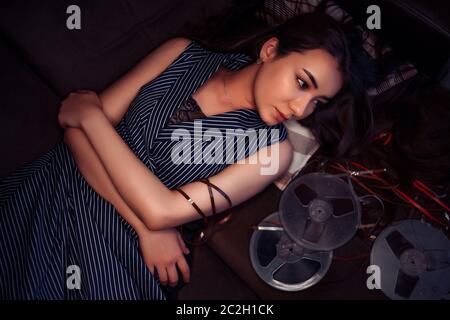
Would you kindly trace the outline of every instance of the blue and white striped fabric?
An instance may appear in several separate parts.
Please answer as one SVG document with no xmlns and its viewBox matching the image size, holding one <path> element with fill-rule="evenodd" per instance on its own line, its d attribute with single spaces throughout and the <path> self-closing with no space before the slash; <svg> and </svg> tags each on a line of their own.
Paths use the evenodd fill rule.
<svg viewBox="0 0 450 320">
<path fill-rule="evenodd" d="M 62 141 L 51 150 L 37 159 L 23 166 L 10 176 L 0 180 L 0 299 L 165 299 L 157 279 L 148 271 L 139 250 L 138 238 L 134 230 L 119 214 L 112 205 L 99 196 L 87 183 L 79 171 L 68 147 Z M 174 164 L 171 160 L 171 152 L 175 142 L 169 138 L 173 130 L 183 128 L 193 133 L 195 124 L 190 122 L 168 125 L 168 120 L 176 109 L 222 66 L 230 70 L 239 70 L 251 61 L 247 55 L 232 53 L 220 53 L 207 50 L 194 40 L 177 59 L 159 76 L 142 87 L 121 122 L 116 126 L 116 130 L 136 155 L 167 187 L 172 189 L 203 177 L 212 176 L 227 166 L 214 164 Z M 226 129 L 269 129 L 261 120 L 256 111 L 241 109 L 202 119 L 202 132 L 212 128 L 225 132 Z M 66 284 L 71 272 L 67 273 L 68 268 L 74 265 L 80 268 L 80 288 L 72 288 Z M 287 136 L 285 128 L 279 124 L 279 136 L 272 137 L 266 145 L 284 140 Z M 245 153 L 235 159 L 245 157 L 261 148 L 263 144 L 246 146 Z M 202 146 L 215 142 L 211 139 Z"/>
</svg>

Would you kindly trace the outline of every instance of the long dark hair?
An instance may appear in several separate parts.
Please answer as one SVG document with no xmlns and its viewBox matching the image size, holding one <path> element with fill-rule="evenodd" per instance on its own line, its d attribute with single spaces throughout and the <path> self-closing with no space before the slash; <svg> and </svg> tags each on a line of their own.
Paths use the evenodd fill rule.
<svg viewBox="0 0 450 320">
<path fill-rule="evenodd" d="M 328 104 L 319 106 L 309 117 L 298 121 L 310 129 L 321 146 L 324 153 L 331 157 L 337 157 L 348 156 L 358 152 L 365 144 L 370 136 L 373 126 L 373 120 L 370 103 L 365 90 L 363 72 L 368 69 L 359 45 L 355 43 L 356 32 L 346 33 L 342 25 L 323 13 L 316 12 L 296 16 L 275 27 L 266 27 L 258 32 L 253 31 L 250 36 L 238 38 L 238 32 L 233 33 L 225 41 L 217 37 L 206 39 L 194 38 L 209 48 L 226 52 L 243 52 L 255 59 L 259 57 L 259 53 L 263 43 L 272 37 L 276 37 L 279 41 L 277 54 L 281 56 L 294 52 L 301 52 L 314 49 L 323 49 L 330 53 L 337 61 L 342 73 L 344 82 L 342 89 Z"/>
</svg>

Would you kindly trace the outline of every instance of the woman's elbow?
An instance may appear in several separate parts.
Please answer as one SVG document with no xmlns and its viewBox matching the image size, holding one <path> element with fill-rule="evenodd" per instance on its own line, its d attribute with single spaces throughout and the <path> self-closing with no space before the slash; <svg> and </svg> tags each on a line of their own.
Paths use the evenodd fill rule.
<svg viewBox="0 0 450 320">
<path fill-rule="evenodd" d="M 148 216 L 142 219 L 144 224 L 148 230 L 153 231 L 157 231 L 162 229 L 161 226 L 160 220 L 159 219 L 155 217 Z"/>
<path fill-rule="evenodd" d="M 291 144 L 287 139 L 280 144 L 280 149 L 277 155 L 275 155 L 277 164 L 277 169 L 278 169 L 275 175 L 276 179 L 277 178 L 281 176 L 287 172 L 293 160 L 293 148 Z"/>
<path fill-rule="evenodd" d="M 163 211 L 155 211 L 153 210 L 148 213 L 144 215 L 142 215 L 142 220 L 145 225 L 149 230 L 153 231 L 157 231 L 161 230 L 166 229 L 170 226 L 168 222 L 167 216 L 165 215 Z"/>
</svg>

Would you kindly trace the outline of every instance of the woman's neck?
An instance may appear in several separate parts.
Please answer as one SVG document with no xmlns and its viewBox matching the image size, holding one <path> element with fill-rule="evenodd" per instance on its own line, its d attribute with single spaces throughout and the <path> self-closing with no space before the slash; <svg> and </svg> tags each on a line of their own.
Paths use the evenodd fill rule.
<svg viewBox="0 0 450 320">
<path fill-rule="evenodd" d="M 253 83 L 257 68 L 255 68 L 252 64 L 237 71 L 230 71 L 224 68 L 219 69 L 210 79 L 193 94 L 193 97 L 200 106 L 203 113 L 207 116 L 229 112 L 241 109 L 255 109 L 253 93 Z"/>
<path fill-rule="evenodd" d="M 237 71 L 230 71 L 226 69 L 222 69 L 217 76 L 218 96 L 221 103 L 227 111 L 232 111 L 243 108 L 250 109 L 255 109 L 256 106 L 254 101 L 253 92 L 253 84 L 257 69 L 256 65 L 252 64 Z"/>
</svg>

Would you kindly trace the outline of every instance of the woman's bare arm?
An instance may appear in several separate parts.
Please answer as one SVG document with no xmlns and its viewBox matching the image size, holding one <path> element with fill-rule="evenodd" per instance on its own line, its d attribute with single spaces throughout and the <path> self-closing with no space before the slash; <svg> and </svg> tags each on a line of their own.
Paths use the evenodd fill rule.
<svg viewBox="0 0 450 320">
<path fill-rule="evenodd" d="M 150 230 L 157 230 L 180 225 L 189 221 L 198 219 L 198 214 L 180 194 L 167 188 L 135 155 L 117 133 L 101 110 L 93 108 L 81 123 L 81 127 L 96 151 L 115 187 L 124 200 Z M 249 164 L 234 164 L 215 176 L 210 180 L 229 194 L 234 204 L 238 204 L 259 192 L 288 168 L 292 157 L 292 151 L 289 141 L 264 148 L 249 158 Z M 195 182 L 182 187 L 205 212 L 210 213 L 211 209 L 208 191 L 203 184 Z M 270 175 L 261 175 L 263 165 L 259 157 L 271 149 L 271 163 L 276 162 L 278 170 Z M 217 203 L 218 212 L 223 211 L 227 204 L 219 195 Z M 108 140 L 108 144 L 103 143 Z"/>
<path fill-rule="evenodd" d="M 191 40 L 184 38 L 175 38 L 169 40 L 153 51 L 127 73 L 102 92 L 99 96 L 102 101 L 102 110 L 108 118 L 112 125 L 116 125 L 121 119 L 126 111 L 132 100 L 136 95 L 141 86 L 155 78 L 176 59 L 176 58 L 189 44 Z M 92 146 L 83 132 L 76 128 L 66 128 L 64 135 L 64 140 L 71 150 L 80 171 L 91 187 L 106 200 L 115 206 L 124 219 L 138 232 L 145 226 L 126 204 L 121 197 L 112 183 L 110 178 Z"/>
<path fill-rule="evenodd" d="M 72 128 L 65 129 L 64 140 L 70 147 L 78 168 L 88 183 L 97 193 L 114 206 L 119 213 L 134 229 L 138 234 L 146 229 L 145 225 L 142 222 L 133 212 L 123 200 L 112 183 L 103 165 L 85 135 L 80 129 Z"/>
<path fill-rule="evenodd" d="M 65 133 L 65 141 L 72 146 L 71 150 L 74 155 L 75 160 L 80 163 L 79 168 L 83 175 L 94 190 L 113 205 L 121 216 L 133 227 L 139 237 L 139 244 L 141 252 L 145 262 L 151 273 L 157 268 L 160 281 L 163 286 L 169 283 L 173 286 L 178 282 L 178 275 L 176 269 L 178 267 L 182 274 L 185 282 L 189 282 L 190 274 L 189 266 L 183 256 L 189 252 L 181 237 L 175 229 L 167 229 L 160 231 L 152 231 L 148 229 L 123 200 L 115 188 L 97 155 L 84 134 L 81 130 L 74 128 L 68 128 Z"/>
<path fill-rule="evenodd" d="M 214 176 L 209 178 L 210 182 L 214 184 L 224 191 L 231 199 L 233 207 L 249 199 L 266 188 L 271 183 L 287 171 L 292 161 L 293 153 L 291 143 L 287 139 L 282 142 L 261 149 L 257 152 L 245 159 L 245 163 L 238 163 L 229 166 Z M 153 219 L 153 229 L 157 230 L 186 223 L 186 222 L 198 219 L 199 215 L 183 196 L 174 191 L 174 200 L 169 212 L 165 212 L 164 216 L 157 219 Z M 207 188 L 204 183 L 194 182 L 185 185 L 181 187 L 202 210 L 207 215 L 212 214 L 211 204 Z M 216 206 L 218 213 L 228 209 L 228 202 L 218 192 L 213 189 Z M 271 168 L 276 168 L 276 170 L 268 170 L 268 162 Z"/>
<path fill-rule="evenodd" d="M 186 38 L 174 38 L 167 41 L 150 53 L 135 66 L 123 76 L 99 94 L 101 100 L 103 105 L 103 110 L 106 115 L 112 124 L 115 125 L 120 121 L 134 98 L 142 86 L 154 79 L 164 71 L 186 48 L 192 41 Z"/>
</svg>

